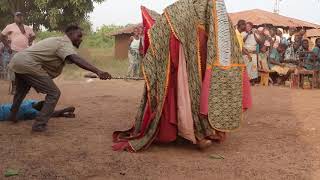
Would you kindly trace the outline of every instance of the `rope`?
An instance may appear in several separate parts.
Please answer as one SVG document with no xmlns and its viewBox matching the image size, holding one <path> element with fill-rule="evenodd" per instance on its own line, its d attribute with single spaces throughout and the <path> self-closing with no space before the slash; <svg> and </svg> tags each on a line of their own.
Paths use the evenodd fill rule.
<svg viewBox="0 0 320 180">
<path fill-rule="evenodd" d="M 138 77 L 126 77 L 116 76 L 118 77 L 113 77 L 110 79 L 117 80 L 136 80 L 137 81 L 144 80 L 144 78 Z M 90 75 L 86 75 L 83 77 L 88 78 L 98 78 L 98 76 L 93 74 L 88 74 Z"/>
<path fill-rule="evenodd" d="M 112 77 L 112 79 L 119 80 L 134 80 L 139 81 L 140 80 L 144 80 L 144 78 L 136 77 Z"/>
</svg>

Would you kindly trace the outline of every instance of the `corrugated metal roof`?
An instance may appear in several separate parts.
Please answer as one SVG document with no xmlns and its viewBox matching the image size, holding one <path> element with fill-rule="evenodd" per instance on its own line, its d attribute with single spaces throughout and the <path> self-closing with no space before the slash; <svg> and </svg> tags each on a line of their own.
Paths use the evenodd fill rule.
<svg viewBox="0 0 320 180">
<path fill-rule="evenodd" d="M 142 25 L 140 22 L 139 24 L 137 24 L 129 25 L 121 29 L 111 33 L 110 36 L 114 36 L 124 34 L 131 34 L 135 31 L 133 30 L 138 27 L 138 28 L 143 26 Z"/>
<path fill-rule="evenodd" d="M 307 38 L 312 37 L 320 37 L 320 29 L 309 29 L 311 30 L 307 30 L 306 33 L 306 37 L 309 37 Z"/>
<path fill-rule="evenodd" d="M 320 28 L 320 25 L 304 21 L 297 19 L 284 16 L 274 13 L 258 9 L 252 9 L 254 10 L 250 10 L 233 13 L 229 13 L 231 19 L 233 23 L 234 24 L 235 24 L 241 19 L 251 22 L 255 25 L 270 24 L 275 25 L 273 26 L 288 27 L 301 27 L 316 28 Z"/>
</svg>

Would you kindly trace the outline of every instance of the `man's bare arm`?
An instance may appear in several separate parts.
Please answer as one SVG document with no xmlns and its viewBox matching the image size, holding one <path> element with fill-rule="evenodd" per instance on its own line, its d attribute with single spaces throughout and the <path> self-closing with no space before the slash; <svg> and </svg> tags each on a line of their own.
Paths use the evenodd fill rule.
<svg viewBox="0 0 320 180">
<path fill-rule="evenodd" d="M 36 37 L 37 36 L 34 35 L 30 36 L 28 40 L 29 40 L 29 46 L 31 46 Z"/>
<path fill-rule="evenodd" d="M 98 75 L 100 79 L 107 80 L 105 79 L 110 79 L 113 77 L 107 72 L 105 72 L 99 69 L 91 64 L 90 63 L 79 56 L 75 54 L 73 55 L 66 56 L 68 57 L 65 59 L 75 64 L 81 68 L 85 70 L 91 71 L 92 72 Z"/>
</svg>

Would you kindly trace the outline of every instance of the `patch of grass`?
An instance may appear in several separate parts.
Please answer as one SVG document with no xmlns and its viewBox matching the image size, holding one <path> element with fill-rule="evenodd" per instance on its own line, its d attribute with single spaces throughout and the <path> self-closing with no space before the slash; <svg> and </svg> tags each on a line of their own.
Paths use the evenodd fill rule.
<svg viewBox="0 0 320 180">
<path fill-rule="evenodd" d="M 128 65 L 128 61 L 126 60 L 120 60 L 114 59 L 113 55 L 113 51 L 111 48 L 107 49 L 97 48 L 80 48 L 79 51 L 79 55 L 87 60 L 99 68 L 110 73 L 114 76 L 125 76 L 127 73 Z M 60 78 L 61 80 L 61 78 L 65 80 L 77 80 L 82 79 L 87 72 L 87 71 L 81 69 L 75 65 L 71 64 L 67 64 L 65 68 L 64 69 L 63 74 Z"/>
</svg>

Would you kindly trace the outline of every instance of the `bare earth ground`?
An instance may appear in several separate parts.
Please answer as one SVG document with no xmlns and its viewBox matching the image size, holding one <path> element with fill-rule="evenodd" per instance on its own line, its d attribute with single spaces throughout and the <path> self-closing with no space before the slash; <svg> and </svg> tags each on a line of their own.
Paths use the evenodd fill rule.
<svg viewBox="0 0 320 180">
<path fill-rule="evenodd" d="M 111 147 L 111 135 L 114 130 L 123 130 L 128 128 L 132 125 L 143 86 L 142 82 L 114 80 L 110 81 L 96 81 L 89 83 L 83 81 L 61 81 L 57 82 L 63 93 L 58 106 L 76 105 L 77 118 L 73 120 L 63 119 L 51 119 L 48 132 L 41 134 L 32 134 L 30 130 L 32 122 L 21 122 L 16 125 L 6 122 L 0 124 L 0 179 L 5 179 L 4 171 L 9 168 L 20 170 L 19 176 L 6 179 L 29 179 L 33 180 L 78 179 L 100 180 L 109 179 L 193 179 L 258 180 L 262 179 L 275 180 L 279 179 L 298 180 L 320 180 L 320 90 L 292 90 L 287 88 L 275 87 L 264 88 L 260 87 L 253 88 L 254 106 L 248 113 L 241 129 L 232 133 L 224 144 L 216 144 L 204 152 L 199 151 L 192 145 L 185 143 L 176 143 L 165 145 L 154 145 L 147 151 L 135 154 L 124 152 L 112 152 Z M 0 103 L 11 101 L 11 97 L 7 96 L 7 83 L 0 81 Z M 222 155 L 224 159 L 211 159 L 210 155 Z M 40 96 L 33 92 L 28 97 L 39 98 Z"/>
</svg>

